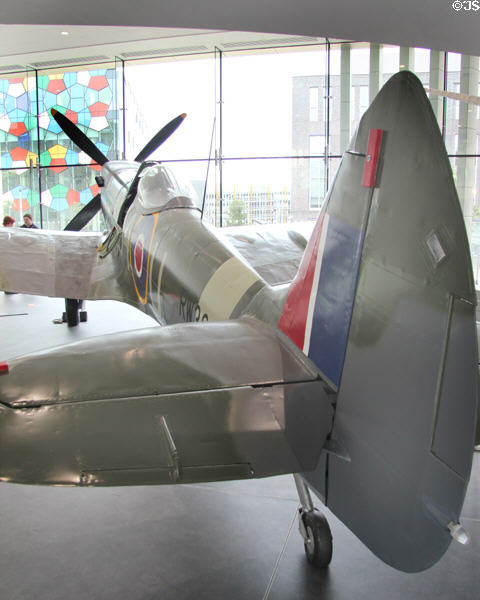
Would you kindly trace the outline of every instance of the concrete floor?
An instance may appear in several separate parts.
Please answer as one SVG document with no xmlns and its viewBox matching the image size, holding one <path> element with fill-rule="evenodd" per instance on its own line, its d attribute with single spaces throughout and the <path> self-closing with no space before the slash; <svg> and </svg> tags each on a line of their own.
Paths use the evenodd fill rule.
<svg viewBox="0 0 480 600">
<path fill-rule="evenodd" d="M 31 487 L 9 484 L 0 484 L 0 567 L 1 597 L 5 600 L 110 600 L 124 598 L 131 600 L 243 599 L 270 600 L 279 599 L 378 600 L 433 599 L 478 600 L 480 587 L 480 456 L 476 454 L 473 476 L 461 521 L 473 539 L 467 547 L 454 543 L 439 563 L 425 572 L 413 575 L 398 572 L 379 561 L 334 517 L 326 511 L 334 536 L 334 555 L 330 568 L 318 572 L 306 562 L 296 522 L 297 498 L 292 478 L 288 476 L 256 481 L 158 487 L 88 489 Z"/>
<path fill-rule="evenodd" d="M 305 559 L 296 519 L 298 500 L 291 475 L 263 480 L 159 487 L 108 488 L 53 488 L 0 484 L 0 599 L 5 600 L 120 600 L 252 599 L 259 600 L 363 600 L 432 599 L 479 600 L 480 590 L 480 456 L 477 452 L 461 522 L 471 535 L 471 543 L 465 547 L 453 542 L 444 557 L 431 569 L 415 575 L 401 573 L 382 563 L 326 509 L 334 539 L 334 556 L 329 569 L 319 571 L 310 566 Z M 88 303 L 89 322 L 71 331 L 63 325 L 52 325 L 51 320 L 62 312 L 62 302 L 18 295 L 6 296 L 0 294 L 0 322 L 4 360 L 26 350 L 22 328 L 28 330 L 31 318 L 40 318 L 52 344 L 111 331 L 111 313 L 115 310 L 117 329 L 151 325 L 150 320 L 127 307 L 113 303 Z M 46 333 L 29 340 L 28 348 L 45 346 Z"/>
</svg>

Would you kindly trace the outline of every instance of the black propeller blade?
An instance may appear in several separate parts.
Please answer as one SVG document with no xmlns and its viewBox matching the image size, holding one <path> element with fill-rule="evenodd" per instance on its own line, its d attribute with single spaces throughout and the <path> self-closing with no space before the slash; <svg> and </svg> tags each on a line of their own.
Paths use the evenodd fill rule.
<svg viewBox="0 0 480 600">
<path fill-rule="evenodd" d="M 80 231 L 96 214 L 100 210 L 101 206 L 101 194 L 96 194 L 75 216 L 66 226 L 63 231 Z"/>
<path fill-rule="evenodd" d="M 64 115 L 52 107 L 51 112 L 52 116 L 64 132 L 76 145 L 96 162 L 102 166 L 109 160 L 95 145 L 77 126 Z"/>
<path fill-rule="evenodd" d="M 109 160 L 82 131 L 69 119 L 57 110 L 52 107 L 51 112 L 52 116 L 64 132 L 76 145 L 96 162 L 102 166 Z M 187 114 L 183 113 L 175 118 L 162 128 L 146 145 L 134 160 L 141 163 L 170 136 L 178 127 L 183 121 Z M 101 209 L 101 195 L 97 193 L 88 204 L 84 206 L 68 224 L 64 229 L 66 231 L 80 231 L 95 215 Z"/>
<path fill-rule="evenodd" d="M 135 158 L 134 160 L 138 162 L 142 162 L 155 150 L 174 132 L 183 121 L 186 116 L 185 112 L 172 120 L 163 127 L 146 145 Z"/>
</svg>

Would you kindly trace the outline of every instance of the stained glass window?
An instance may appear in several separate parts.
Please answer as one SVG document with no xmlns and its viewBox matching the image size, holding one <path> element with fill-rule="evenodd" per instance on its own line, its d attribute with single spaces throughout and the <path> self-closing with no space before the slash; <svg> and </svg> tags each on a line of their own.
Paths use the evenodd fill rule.
<svg viewBox="0 0 480 600">
<path fill-rule="evenodd" d="M 3 213 L 12 215 L 18 222 L 24 212 L 34 213 L 34 220 L 45 227 L 62 228 L 80 207 L 88 202 L 98 191 L 94 178 L 99 168 L 86 154 L 78 150 L 62 131 L 50 113 L 50 108 L 56 108 L 79 126 L 104 154 L 110 157 L 117 157 L 114 144 L 117 116 L 114 97 L 116 71 L 112 68 L 43 74 L 29 73 L 13 76 L 0 80 L 0 163 L 1 171 L 0 190 Z"/>
</svg>

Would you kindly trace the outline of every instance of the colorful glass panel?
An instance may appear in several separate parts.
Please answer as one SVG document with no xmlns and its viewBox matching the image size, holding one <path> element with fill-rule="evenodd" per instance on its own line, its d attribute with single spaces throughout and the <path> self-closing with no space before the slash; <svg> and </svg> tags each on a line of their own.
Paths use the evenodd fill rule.
<svg viewBox="0 0 480 600">
<path fill-rule="evenodd" d="M 0 161 L 1 175 L 0 197 L 5 213 L 9 213 L 17 220 L 21 219 L 22 213 L 36 207 L 41 202 L 46 223 L 52 222 L 52 211 L 76 211 L 80 205 L 85 204 L 99 191 L 93 180 L 99 168 L 68 139 L 51 115 L 50 108 L 56 108 L 80 127 L 105 155 L 116 153 L 113 147 L 116 112 L 113 104 L 116 81 L 116 70 L 105 68 L 74 72 L 43 74 L 37 75 L 29 73 L 0 80 Z M 82 176 L 78 170 L 83 163 Z"/>
</svg>

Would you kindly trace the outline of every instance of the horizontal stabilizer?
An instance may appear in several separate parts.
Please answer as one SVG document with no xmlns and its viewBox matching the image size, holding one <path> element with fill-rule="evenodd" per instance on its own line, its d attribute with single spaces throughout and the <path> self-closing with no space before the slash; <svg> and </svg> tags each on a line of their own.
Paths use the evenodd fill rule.
<svg viewBox="0 0 480 600">
<path fill-rule="evenodd" d="M 118 485 L 192 482 L 269 476 L 315 468 L 322 447 L 331 428 L 333 412 L 330 399 L 314 366 L 281 333 L 253 319 L 242 319 L 237 321 L 189 324 L 140 330 L 100 337 L 22 357 L 8 364 L 8 373 L 0 377 L 0 479 L 13 482 L 82 485 Z"/>
</svg>

